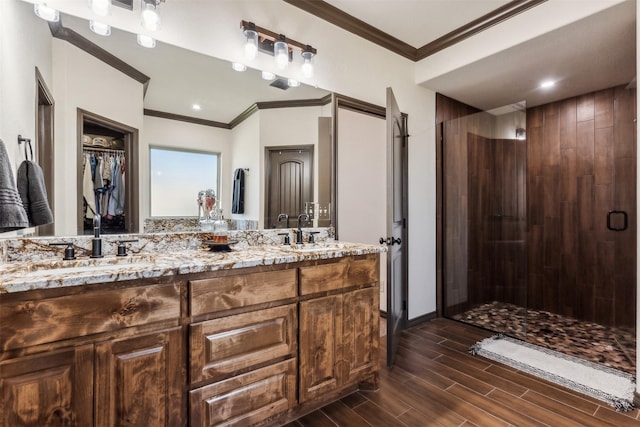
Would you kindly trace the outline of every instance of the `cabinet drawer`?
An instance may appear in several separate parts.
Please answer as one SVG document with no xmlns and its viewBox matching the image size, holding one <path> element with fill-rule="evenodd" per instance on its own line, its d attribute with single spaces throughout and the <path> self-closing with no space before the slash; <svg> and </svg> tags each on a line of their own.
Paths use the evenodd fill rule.
<svg viewBox="0 0 640 427">
<path fill-rule="evenodd" d="M 379 280 L 379 268 L 377 257 L 367 257 L 363 258 L 343 258 L 336 262 L 305 267 L 300 267 L 300 294 L 304 295 L 352 287 L 374 286 Z"/>
<path fill-rule="evenodd" d="M 235 275 L 208 279 L 195 280 L 189 281 L 190 291 L 191 315 L 193 316 L 274 301 L 296 297 L 297 293 L 297 269 L 284 270 Z"/>
<path fill-rule="evenodd" d="M 179 286 L 175 284 L 164 284 L 133 287 L 124 289 L 92 290 L 82 294 L 43 299 L 25 300 L 17 302 L 3 302 L 0 306 L 0 347 L 3 351 L 104 332 L 166 320 L 179 319 L 180 311 Z"/>
<path fill-rule="evenodd" d="M 282 357 L 295 353 L 297 346 L 296 338 L 297 330 L 297 313 L 295 303 L 284 306 L 236 315 L 194 324 L 190 328 L 191 382 L 193 383 L 226 375 Z"/>
<path fill-rule="evenodd" d="M 190 391 L 191 426 L 245 426 L 252 425 L 286 411 L 295 405 L 296 377 L 296 359 L 291 359 L 216 383 Z"/>
</svg>

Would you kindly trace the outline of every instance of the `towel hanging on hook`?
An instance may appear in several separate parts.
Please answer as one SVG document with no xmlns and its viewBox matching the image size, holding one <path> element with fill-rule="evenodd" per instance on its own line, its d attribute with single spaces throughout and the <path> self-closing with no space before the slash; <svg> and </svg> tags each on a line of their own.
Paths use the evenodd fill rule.
<svg viewBox="0 0 640 427">
<path fill-rule="evenodd" d="M 31 141 L 29 138 L 23 137 L 20 135 L 18 135 L 18 142 L 19 146 L 23 141 L 25 144 L 24 148 L 25 154 L 25 160 L 29 160 L 33 161 L 33 151 L 31 143 Z M 28 146 L 30 154 L 30 158 L 27 154 L 27 146 Z"/>
</svg>

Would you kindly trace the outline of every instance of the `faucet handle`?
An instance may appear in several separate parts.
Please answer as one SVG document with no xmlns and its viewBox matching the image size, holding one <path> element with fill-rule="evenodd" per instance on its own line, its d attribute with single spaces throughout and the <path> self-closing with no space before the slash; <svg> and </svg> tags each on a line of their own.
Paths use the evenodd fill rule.
<svg viewBox="0 0 640 427">
<path fill-rule="evenodd" d="M 126 249 L 127 249 L 125 243 L 132 242 L 136 242 L 139 240 L 137 239 L 125 239 L 121 240 L 118 240 L 117 243 L 118 244 L 117 249 L 117 256 L 121 257 L 126 256 L 128 255 Z"/>
<path fill-rule="evenodd" d="M 278 233 L 278 235 L 283 236 L 284 236 L 284 245 L 290 245 L 290 237 L 289 233 Z"/>
<path fill-rule="evenodd" d="M 309 239 L 309 243 L 315 243 L 315 234 L 319 234 L 321 232 L 317 231 L 312 231 L 308 234 L 310 234 Z"/>
<path fill-rule="evenodd" d="M 48 244 L 51 246 L 68 246 L 65 248 L 63 260 L 74 260 L 76 259 L 75 254 L 75 250 L 74 246 L 72 242 L 53 242 Z"/>
</svg>

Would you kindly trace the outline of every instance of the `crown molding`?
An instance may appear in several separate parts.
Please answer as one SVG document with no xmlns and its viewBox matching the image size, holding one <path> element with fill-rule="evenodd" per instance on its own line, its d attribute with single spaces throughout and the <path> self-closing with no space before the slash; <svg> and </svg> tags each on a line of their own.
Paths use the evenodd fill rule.
<svg viewBox="0 0 640 427">
<path fill-rule="evenodd" d="M 378 45 L 415 62 L 426 58 L 438 52 L 464 40 L 490 27 L 505 21 L 518 14 L 547 1 L 548 0 L 514 0 L 482 16 L 419 48 L 414 47 L 378 29 L 322 0 L 283 0 L 283 1 Z"/>
<path fill-rule="evenodd" d="M 171 113 L 155 110 L 145 108 L 143 111 L 143 115 L 154 117 L 185 122 L 195 124 L 226 129 L 231 129 L 231 126 L 228 124 L 211 120 L 204 119 L 188 116 Z"/>
<path fill-rule="evenodd" d="M 441 37 L 421 47 L 417 50 L 416 59 L 418 61 L 426 58 L 436 53 L 462 41 L 490 27 L 505 21 L 516 15 L 547 1 L 548 0 L 514 0 L 494 10 L 483 16 L 464 25 Z"/>
<path fill-rule="evenodd" d="M 284 0 L 284 1 L 309 13 L 317 17 L 333 24 L 343 29 L 366 39 L 404 57 L 415 61 L 417 49 L 410 45 L 386 33 L 371 25 L 348 14 L 334 6 L 322 0 Z"/>
<path fill-rule="evenodd" d="M 98 59 L 116 69 L 135 80 L 143 84 L 143 91 L 145 95 L 150 79 L 151 78 L 97 45 L 76 32 L 63 26 L 61 20 L 57 22 L 49 22 L 49 27 L 53 37 L 66 41 Z"/>
</svg>

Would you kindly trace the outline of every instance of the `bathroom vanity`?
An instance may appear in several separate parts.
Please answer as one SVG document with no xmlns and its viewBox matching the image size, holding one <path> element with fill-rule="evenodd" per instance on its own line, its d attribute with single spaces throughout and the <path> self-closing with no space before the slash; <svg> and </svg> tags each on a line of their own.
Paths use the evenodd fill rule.
<svg viewBox="0 0 640 427">
<path fill-rule="evenodd" d="M 281 425 L 359 389 L 378 388 L 379 300 L 379 246 L 343 244 L 337 246 L 286 247 L 277 245 L 250 246 L 238 251 L 215 253 L 205 249 L 180 251 L 170 255 L 135 255 L 125 259 L 77 260 L 76 264 L 53 263 L 54 268 L 47 268 L 47 262 L 0 264 L 0 390 L 2 426 L 80 425 L 151 425 L 156 426 Z"/>
</svg>

